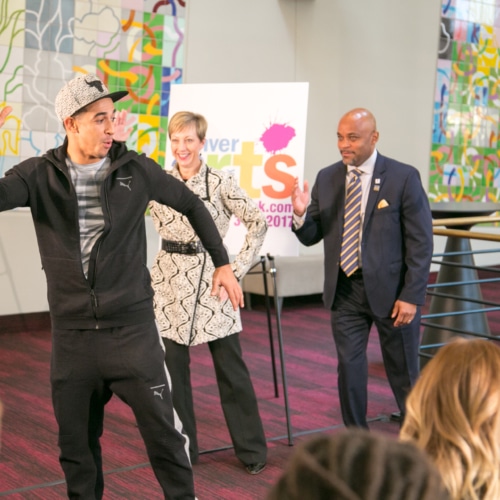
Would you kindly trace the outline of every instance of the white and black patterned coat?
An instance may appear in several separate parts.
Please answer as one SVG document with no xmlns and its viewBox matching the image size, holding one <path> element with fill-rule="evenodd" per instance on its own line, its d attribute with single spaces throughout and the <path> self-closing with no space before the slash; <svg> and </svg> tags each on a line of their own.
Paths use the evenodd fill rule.
<svg viewBox="0 0 500 500">
<path fill-rule="evenodd" d="M 239 311 L 234 311 L 229 299 L 221 303 L 217 297 L 210 296 L 214 266 L 208 253 L 199 253 L 192 255 L 169 253 L 159 250 L 152 268 L 152 285 L 155 292 L 155 313 L 161 335 L 171 340 L 184 345 L 195 345 L 212 341 L 243 330 Z M 231 215 L 235 215 L 247 229 L 244 243 L 240 251 L 231 264 L 236 277 L 240 280 L 250 268 L 263 243 L 267 229 L 265 217 L 256 204 L 239 186 L 234 176 L 223 171 L 214 170 L 203 163 L 198 173 L 186 181 L 186 185 L 203 200 L 214 220 L 222 238 L 224 238 L 229 228 Z M 185 243 L 199 240 L 186 217 L 167 206 L 152 203 L 150 207 L 153 220 L 157 231 L 163 239 Z M 180 179 L 179 171 L 175 166 L 169 173 Z"/>
</svg>

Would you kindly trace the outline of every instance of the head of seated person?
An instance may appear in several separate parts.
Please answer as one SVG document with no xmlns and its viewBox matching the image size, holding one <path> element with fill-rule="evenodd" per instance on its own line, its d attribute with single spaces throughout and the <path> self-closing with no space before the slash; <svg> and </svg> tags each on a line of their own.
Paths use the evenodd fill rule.
<svg viewBox="0 0 500 500">
<path fill-rule="evenodd" d="M 324 500 L 440 500 L 449 498 L 438 473 L 432 463 L 424 453 L 411 443 L 404 443 L 385 435 L 361 429 L 350 428 L 331 435 L 321 434 L 298 446 L 292 455 L 282 475 L 269 492 L 267 500 L 303 500 L 307 499 Z"/>
<path fill-rule="evenodd" d="M 408 397 L 406 418 L 401 431 L 401 440 L 411 440 L 431 457 L 438 469 L 452 499 L 476 499 L 487 500 L 500 499 L 500 347 L 492 340 L 458 338 L 441 348 L 426 365 Z"/>
</svg>

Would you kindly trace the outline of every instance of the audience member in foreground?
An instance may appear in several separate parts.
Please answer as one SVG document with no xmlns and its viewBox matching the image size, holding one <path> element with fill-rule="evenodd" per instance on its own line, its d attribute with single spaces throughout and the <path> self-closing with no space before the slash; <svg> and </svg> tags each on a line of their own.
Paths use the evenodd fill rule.
<svg viewBox="0 0 500 500">
<path fill-rule="evenodd" d="M 332 500 L 440 500 L 449 498 L 437 471 L 425 454 L 411 443 L 403 443 L 389 437 L 359 428 L 350 428 L 337 434 L 317 436 L 297 447 L 281 477 L 268 494 L 267 500 Z"/>
<path fill-rule="evenodd" d="M 406 419 L 401 430 L 401 439 L 413 441 L 430 455 L 441 474 L 444 483 L 454 500 L 499 500 L 500 493 L 500 349 L 495 343 L 482 339 L 467 340 L 460 338 L 441 348 L 435 356 L 424 368 L 420 378 L 408 397 Z"/>
</svg>

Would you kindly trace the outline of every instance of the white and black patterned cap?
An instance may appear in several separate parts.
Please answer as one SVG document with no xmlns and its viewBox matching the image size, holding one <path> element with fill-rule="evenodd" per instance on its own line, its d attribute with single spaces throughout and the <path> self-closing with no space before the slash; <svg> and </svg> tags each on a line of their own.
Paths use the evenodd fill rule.
<svg viewBox="0 0 500 500">
<path fill-rule="evenodd" d="M 96 101 L 106 97 L 110 98 L 115 102 L 127 95 L 128 91 L 119 91 L 111 93 L 100 79 L 94 74 L 80 75 L 69 81 L 58 93 L 55 100 L 55 110 L 58 117 L 61 121 L 68 117 L 72 116 L 77 112 L 86 106 Z"/>
</svg>

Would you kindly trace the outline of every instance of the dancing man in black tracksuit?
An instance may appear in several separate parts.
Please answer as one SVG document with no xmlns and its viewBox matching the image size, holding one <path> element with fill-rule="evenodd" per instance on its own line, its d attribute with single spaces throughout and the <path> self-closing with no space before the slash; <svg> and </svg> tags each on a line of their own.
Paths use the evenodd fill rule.
<svg viewBox="0 0 500 500">
<path fill-rule="evenodd" d="M 52 399 L 59 430 L 60 462 L 66 478 L 68 497 L 78 499 L 101 499 L 104 489 L 100 441 L 103 430 L 104 407 L 114 393 L 132 407 L 154 472 L 167 499 L 195 499 L 192 471 L 180 422 L 173 410 L 163 352 L 155 324 L 149 272 L 147 268 L 145 220 L 144 213 L 151 199 L 170 206 L 186 215 L 214 262 L 213 294 L 215 299 L 221 286 L 227 290 L 234 309 L 243 305 L 242 292 L 233 274 L 217 228 L 202 201 L 178 180 L 167 174 L 152 160 L 127 149 L 125 145 L 113 141 L 115 111 L 113 102 L 127 95 L 125 91 L 111 93 L 95 75 L 78 76 L 66 84 L 56 97 L 56 113 L 64 125 L 67 136 L 63 145 L 41 156 L 24 161 L 7 172 L 0 182 L 0 210 L 29 206 L 33 217 L 43 268 L 46 274 L 53 340 L 51 367 Z"/>
</svg>

